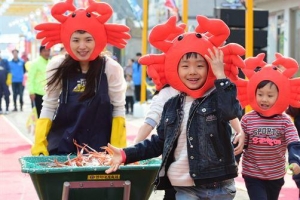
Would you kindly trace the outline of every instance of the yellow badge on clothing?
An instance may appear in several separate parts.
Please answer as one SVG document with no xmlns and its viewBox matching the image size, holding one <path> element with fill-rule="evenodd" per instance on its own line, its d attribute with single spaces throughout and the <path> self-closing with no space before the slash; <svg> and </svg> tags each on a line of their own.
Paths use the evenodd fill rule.
<svg viewBox="0 0 300 200">
<path fill-rule="evenodd" d="M 86 79 L 79 79 L 81 80 L 77 81 L 77 85 L 76 86 L 73 90 L 75 92 L 83 92 L 85 89 L 86 83 Z"/>
</svg>

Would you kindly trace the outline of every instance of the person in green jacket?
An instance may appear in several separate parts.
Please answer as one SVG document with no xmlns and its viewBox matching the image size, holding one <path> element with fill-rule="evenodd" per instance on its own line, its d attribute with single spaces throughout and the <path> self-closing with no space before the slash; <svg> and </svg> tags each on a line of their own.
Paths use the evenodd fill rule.
<svg viewBox="0 0 300 200">
<path fill-rule="evenodd" d="M 33 103 L 36 107 L 37 113 L 38 119 L 42 108 L 43 96 L 45 94 L 46 76 L 46 66 L 47 66 L 50 55 L 50 49 L 46 49 L 45 46 L 40 46 L 39 51 L 40 55 L 37 59 L 32 62 L 29 70 L 28 73 L 27 87 L 30 95 L 30 98 Z"/>
</svg>

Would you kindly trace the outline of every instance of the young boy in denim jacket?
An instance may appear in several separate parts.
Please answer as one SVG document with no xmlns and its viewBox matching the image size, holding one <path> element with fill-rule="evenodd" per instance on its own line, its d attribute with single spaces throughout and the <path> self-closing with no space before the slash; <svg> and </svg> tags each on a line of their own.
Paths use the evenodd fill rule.
<svg viewBox="0 0 300 200">
<path fill-rule="evenodd" d="M 132 147 L 121 149 L 115 148 L 109 144 L 108 148 L 114 152 L 112 160 L 108 162 L 111 166 L 105 173 L 110 173 L 116 171 L 122 163 L 130 163 L 162 155 L 162 161 L 159 173 L 154 184 L 157 189 L 165 189 L 174 187 L 177 192 L 176 199 L 233 199 L 236 192 L 233 178 L 237 176 L 237 168 L 235 161 L 231 139 L 231 129 L 229 125 L 229 120 L 242 116 L 242 111 L 239 103 L 236 98 L 236 86 L 226 77 L 224 68 L 223 51 L 217 48 L 221 43 L 209 39 L 199 33 L 187 33 L 179 36 L 174 39 L 174 45 L 176 46 L 177 41 L 183 41 L 181 48 L 177 48 L 174 54 L 176 57 L 169 61 L 165 61 L 167 83 L 176 89 L 181 93 L 167 101 L 164 107 L 160 122 L 157 128 L 157 135 L 153 135 L 150 140 L 145 140 Z M 205 19 L 201 17 L 197 18 L 198 22 Z M 209 47 L 206 41 L 214 43 Z M 171 18 L 166 24 L 172 24 Z"/>
</svg>

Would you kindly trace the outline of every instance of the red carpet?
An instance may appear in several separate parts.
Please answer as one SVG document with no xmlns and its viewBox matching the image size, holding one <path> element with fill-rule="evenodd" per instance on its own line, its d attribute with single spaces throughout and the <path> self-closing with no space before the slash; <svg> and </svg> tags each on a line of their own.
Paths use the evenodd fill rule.
<svg viewBox="0 0 300 200">
<path fill-rule="evenodd" d="M 37 200 L 38 198 L 32 183 L 29 175 L 21 172 L 21 166 L 18 160 L 21 156 L 30 155 L 30 149 L 31 145 L 23 138 L 18 133 L 1 115 L 0 117 L 0 165 L 0 175 L 1 179 L 0 186 L 0 199 L 7 200 Z"/>
</svg>

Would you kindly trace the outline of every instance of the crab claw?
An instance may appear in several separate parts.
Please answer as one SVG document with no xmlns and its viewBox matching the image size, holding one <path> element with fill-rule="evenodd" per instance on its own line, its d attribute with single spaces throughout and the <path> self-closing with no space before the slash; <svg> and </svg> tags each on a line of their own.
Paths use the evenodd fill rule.
<svg viewBox="0 0 300 200">
<path fill-rule="evenodd" d="M 222 45 L 230 35 L 230 31 L 228 27 L 225 23 L 225 22 L 219 19 L 210 19 L 204 16 L 198 14 L 197 19 L 199 25 L 196 27 L 195 31 L 199 33 L 204 33 L 209 32 L 211 35 L 211 37 L 209 37 L 209 41 L 213 44 L 218 47 Z"/>
<path fill-rule="evenodd" d="M 181 34 L 182 33 L 174 32 L 176 33 L 172 33 L 167 37 L 166 41 L 173 41 L 177 36 Z M 184 31 L 186 27 L 186 25 L 182 23 L 183 24 L 179 24 L 178 27 L 181 27 Z"/>
<path fill-rule="evenodd" d="M 68 17 L 63 14 L 67 11 L 75 11 L 76 9 L 76 8 L 73 3 L 73 0 L 67 0 L 64 2 L 60 2 L 54 5 L 52 9 L 51 8 L 51 13 L 53 17 L 61 23 L 65 22 L 65 21 L 67 18 Z"/>
<path fill-rule="evenodd" d="M 276 65 L 283 66 L 285 69 L 283 73 L 286 77 L 290 78 L 291 77 L 297 72 L 299 67 L 297 61 L 291 58 L 282 56 L 280 53 L 277 53 L 275 54 L 276 60 L 272 62 L 272 65 Z"/>
<path fill-rule="evenodd" d="M 149 36 L 149 42 L 155 47 L 159 49 L 164 52 L 165 52 L 172 46 L 172 42 L 171 41 L 177 36 L 185 32 L 184 31 L 183 25 L 178 25 L 177 27 L 176 23 L 177 19 L 176 16 L 173 16 L 172 18 L 171 16 L 165 24 L 160 24 L 154 27 L 151 32 Z"/>
<path fill-rule="evenodd" d="M 100 15 L 97 18 L 98 21 L 102 23 L 104 23 L 112 16 L 113 12 L 113 11 L 110 5 L 106 3 L 102 2 L 96 2 L 93 0 L 89 0 L 89 2 L 90 6 L 85 10 L 90 13 L 95 12 L 96 12 Z"/>
<path fill-rule="evenodd" d="M 267 63 L 262 60 L 264 59 L 265 55 L 264 53 L 261 53 L 259 54 L 255 57 L 250 57 L 245 60 L 245 66 L 247 66 L 243 69 L 242 70 L 245 75 L 249 78 L 256 72 L 254 71 L 256 67 L 264 67 Z"/>
</svg>

